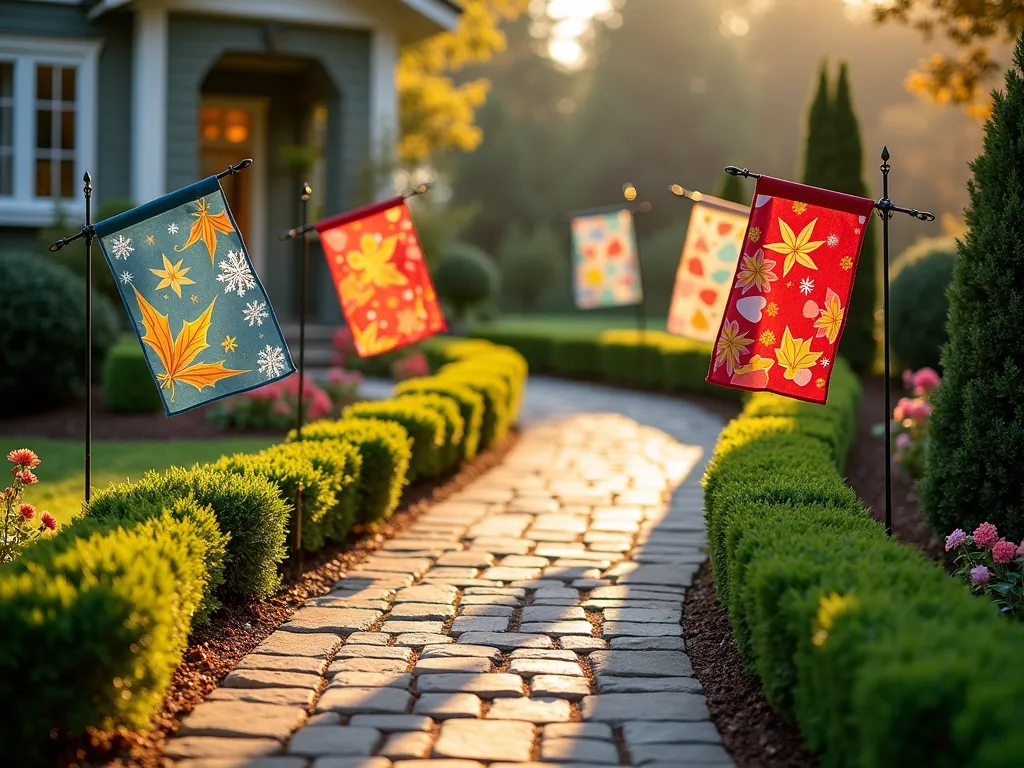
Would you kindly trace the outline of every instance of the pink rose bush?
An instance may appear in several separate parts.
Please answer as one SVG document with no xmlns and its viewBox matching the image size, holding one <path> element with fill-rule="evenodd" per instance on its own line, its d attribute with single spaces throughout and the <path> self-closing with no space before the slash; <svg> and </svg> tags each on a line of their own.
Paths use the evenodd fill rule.
<svg viewBox="0 0 1024 768">
<path fill-rule="evenodd" d="M 892 418 L 893 460 L 908 477 L 916 480 L 923 473 L 924 453 L 927 436 L 928 421 L 932 411 L 930 402 L 933 393 L 941 380 L 937 372 L 927 367 L 914 372 L 909 370 L 904 372 L 903 381 L 905 388 L 913 392 L 915 397 L 905 397 L 900 399 L 894 409 Z"/>
<path fill-rule="evenodd" d="M 1000 537 L 996 526 L 984 521 L 970 535 L 958 528 L 946 537 L 945 550 L 953 555 L 955 560 L 954 576 L 970 584 L 973 592 L 978 595 L 987 595 L 992 598 L 1001 611 L 1019 617 L 1024 617 L 1024 541 L 1019 544 Z"/>
<path fill-rule="evenodd" d="M 299 375 L 293 375 L 285 379 L 279 380 L 220 402 L 210 410 L 210 418 L 225 427 L 237 429 L 284 430 L 293 428 L 297 420 Z M 303 385 L 303 423 L 341 414 L 341 409 L 355 400 L 362 378 L 360 374 L 347 372 L 340 369 L 331 369 L 324 386 L 320 386 L 307 373 Z"/>
<path fill-rule="evenodd" d="M 24 501 L 22 497 L 25 486 L 37 483 L 39 479 L 32 470 L 42 463 L 35 452 L 26 448 L 11 450 L 7 455 L 7 460 L 13 464 L 11 485 L 0 491 L 0 507 L 3 511 L 3 524 L 0 530 L 0 563 L 10 562 L 18 558 L 25 548 L 41 537 L 57 529 L 57 521 L 50 513 L 45 511 L 40 514 L 33 505 Z"/>
<path fill-rule="evenodd" d="M 411 378 L 428 376 L 430 373 L 430 367 L 426 354 L 417 349 L 404 357 L 393 363 L 391 368 L 393 380 L 400 381 Z"/>
</svg>

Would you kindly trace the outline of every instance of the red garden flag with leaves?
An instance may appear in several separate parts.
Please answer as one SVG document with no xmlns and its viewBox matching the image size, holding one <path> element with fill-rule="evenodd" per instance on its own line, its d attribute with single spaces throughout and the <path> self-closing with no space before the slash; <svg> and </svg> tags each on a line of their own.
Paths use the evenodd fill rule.
<svg viewBox="0 0 1024 768">
<path fill-rule="evenodd" d="M 758 180 L 741 254 L 715 345 L 707 382 L 736 389 L 766 391 L 818 404 L 826 402 L 831 370 L 845 323 L 859 256 L 874 201 L 764 176 Z"/>
<path fill-rule="evenodd" d="M 344 213 L 316 224 L 345 318 L 352 332 L 356 350 L 360 357 L 375 356 L 422 340 L 447 329 L 405 199 L 399 196 L 376 204 Z"/>
</svg>

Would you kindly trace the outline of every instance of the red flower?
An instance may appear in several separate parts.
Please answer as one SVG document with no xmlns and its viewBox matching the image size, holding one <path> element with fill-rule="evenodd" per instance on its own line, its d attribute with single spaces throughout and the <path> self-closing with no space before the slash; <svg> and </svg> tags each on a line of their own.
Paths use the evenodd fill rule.
<svg viewBox="0 0 1024 768">
<path fill-rule="evenodd" d="M 30 504 L 25 503 L 21 505 L 19 510 L 22 517 L 26 520 L 31 520 L 35 516 L 36 512 L 35 508 Z"/>
<path fill-rule="evenodd" d="M 24 484 L 29 485 L 33 484 L 38 482 L 38 478 L 34 473 L 27 469 L 25 469 L 20 473 L 20 478 Z"/>
<path fill-rule="evenodd" d="M 50 530 L 56 530 L 57 526 L 57 522 L 53 516 L 48 512 L 43 512 L 41 517 L 41 521 L 43 526 Z"/>
<path fill-rule="evenodd" d="M 20 465 L 28 469 L 36 468 L 41 462 L 35 452 L 26 448 L 11 450 L 8 455 L 8 460 L 16 465 Z"/>
</svg>

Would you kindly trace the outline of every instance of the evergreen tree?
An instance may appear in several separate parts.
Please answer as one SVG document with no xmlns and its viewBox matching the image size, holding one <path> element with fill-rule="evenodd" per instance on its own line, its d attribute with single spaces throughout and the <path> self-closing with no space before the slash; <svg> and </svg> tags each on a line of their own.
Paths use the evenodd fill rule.
<svg viewBox="0 0 1024 768">
<path fill-rule="evenodd" d="M 958 527 L 968 531 L 985 520 L 997 525 L 1001 536 L 1019 540 L 1024 534 L 1024 475 L 1020 450 L 1024 442 L 1024 352 L 1019 337 L 1024 318 L 1024 154 L 1020 133 L 1024 120 L 1024 38 L 1020 38 L 1014 53 L 1014 67 L 1005 75 L 1006 92 L 995 94 L 992 117 L 986 125 L 983 151 L 972 164 L 973 177 L 968 184 L 970 202 L 966 212 L 967 233 L 960 242 L 949 294 L 948 341 L 941 352 L 945 378 L 935 395 L 922 489 L 925 517 L 935 532 L 946 533 Z"/>
<path fill-rule="evenodd" d="M 827 62 L 823 62 L 819 73 L 818 86 L 808 112 L 802 181 L 809 185 L 854 195 L 867 196 L 862 170 L 863 156 L 858 122 L 853 109 L 846 64 L 841 64 L 834 95 L 829 86 Z M 859 373 L 869 372 L 875 357 L 875 307 L 877 299 L 877 252 L 872 232 L 869 228 L 858 265 L 851 304 L 847 309 L 847 320 L 839 350 Z"/>
<path fill-rule="evenodd" d="M 873 215 L 869 221 L 856 273 L 854 288 L 847 316 L 847 321 L 839 351 L 859 373 L 869 373 L 876 358 L 875 312 L 878 301 L 878 277 L 879 267 L 876 232 Z M 846 62 L 841 62 L 832 112 L 833 128 L 832 177 L 834 181 L 830 188 L 839 192 L 864 197 L 870 197 L 863 173 L 863 152 L 859 126 L 853 106 Z"/>
<path fill-rule="evenodd" d="M 808 185 L 829 189 L 832 184 L 834 136 L 833 106 L 828 81 L 827 62 L 823 61 L 819 72 L 818 87 L 809 109 L 805 132 L 805 148 L 803 161 L 802 182 Z"/>
<path fill-rule="evenodd" d="M 753 191 L 752 187 L 746 179 L 728 174 L 724 175 L 714 194 L 718 197 L 722 199 L 744 205 L 750 205 Z"/>
</svg>

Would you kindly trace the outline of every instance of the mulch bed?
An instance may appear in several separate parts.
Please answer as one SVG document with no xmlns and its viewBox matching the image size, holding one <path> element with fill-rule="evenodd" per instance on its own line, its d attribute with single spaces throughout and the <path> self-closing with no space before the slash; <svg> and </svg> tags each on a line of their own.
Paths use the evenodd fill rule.
<svg viewBox="0 0 1024 768">
<path fill-rule="evenodd" d="M 884 522 L 885 516 L 885 448 L 884 437 L 871 434 L 875 425 L 884 423 L 884 379 L 880 377 L 862 379 L 863 391 L 855 438 L 847 463 L 847 481 L 875 519 Z M 920 513 L 919 501 L 912 483 L 894 466 L 892 473 L 892 527 L 894 536 L 905 543 L 918 547 L 933 559 L 942 559 L 943 543 L 926 525 Z M 893 408 L 901 397 L 910 396 L 899 381 L 894 380 L 891 385 L 891 404 Z"/>
<path fill-rule="evenodd" d="M 795 726 L 782 720 L 765 699 L 759 678 L 748 674 L 733 642 L 731 626 L 727 611 L 718 601 L 710 564 L 706 562 L 701 568 L 692 587 L 687 591 L 684 614 L 684 631 L 686 650 L 697 678 L 701 682 L 711 716 L 721 735 L 725 747 L 739 768 L 807 768 L 819 765 L 817 758 L 803 748 L 800 734 Z"/>
<path fill-rule="evenodd" d="M 162 747 L 168 736 L 176 731 L 181 721 L 241 659 L 274 631 L 309 598 L 326 594 L 344 572 L 380 547 L 382 543 L 410 526 L 421 513 L 433 504 L 444 500 L 502 461 L 517 439 L 514 433 L 440 484 L 418 484 L 407 489 L 399 509 L 388 521 L 369 530 L 357 530 L 344 542 L 330 546 L 316 553 L 306 553 L 301 563 L 289 562 L 283 566 L 283 588 L 269 600 L 227 606 L 218 612 L 211 624 L 194 632 L 182 663 L 174 674 L 163 705 L 154 717 L 153 727 L 147 732 L 134 732 L 124 728 L 109 732 L 92 731 L 84 738 L 65 741 L 55 746 L 62 752 L 55 764 L 64 768 L 87 765 L 103 765 L 109 768 L 163 768 Z"/>
</svg>

